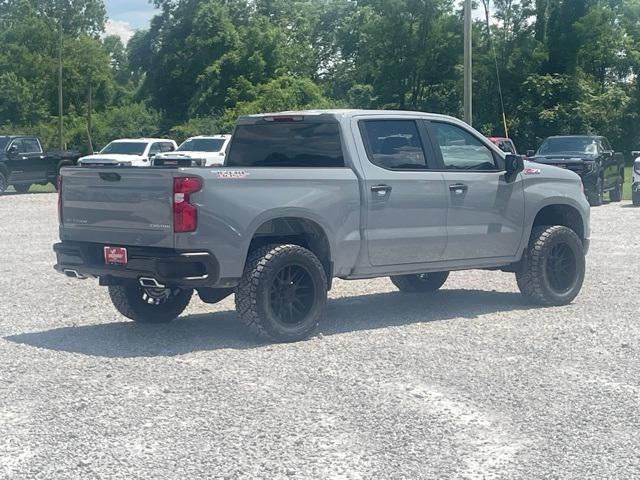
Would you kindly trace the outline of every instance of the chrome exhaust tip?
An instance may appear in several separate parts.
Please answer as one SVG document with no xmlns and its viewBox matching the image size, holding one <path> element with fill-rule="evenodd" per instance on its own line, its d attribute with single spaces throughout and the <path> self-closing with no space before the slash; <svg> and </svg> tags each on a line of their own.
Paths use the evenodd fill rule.
<svg viewBox="0 0 640 480">
<path fill-rule="evenodd" d="M 72 269 L 64 269 L 63 272 L 67 277 L 72 278 L 83 280 L 87 279 L 88 277 L 83 275 Z"/>
<path fill-rule="evenodd" d="M 139 283 L 142 287 L 147 288 L 157 288 L 162 289 L 166 288 L 164 284 L 159 283 L 156 279 L 148 277 L 143 277 L 139 278 Z"/>
</svg>

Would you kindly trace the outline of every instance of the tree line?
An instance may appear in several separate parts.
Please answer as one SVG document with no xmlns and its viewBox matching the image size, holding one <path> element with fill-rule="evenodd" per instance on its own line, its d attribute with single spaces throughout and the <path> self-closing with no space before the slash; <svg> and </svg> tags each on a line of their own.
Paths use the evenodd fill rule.
<svg viewBox="0 0 640 480">
<path fill-rule="evenodd" d="M 463 11 L 456 0 L 153 0 L 159 11 L 146 30 L 137 31 L 126 46 L 118 37 L 104 35 L 106 16 L 103 0 L 0 0 L 0 133 L 37 133 L 50 145 L 56 145 L 58 28 L 62 28 L 65 144 L 86 151 L 89 137 L 98 148 L 115 137 L 165 135 L 181 140 L 190 135 L 228 131 L 239 114 L 290 109 L 335 107 L 420 110 L 462 117 Z M 596 133 L 607 135 L 618 150 L 640 150 L 640 0 L 482 0 L 475 5 L 474 38 L 474 126 L 487 135 L 504 135 L 498 83 L 501 79 L 508 132 L 520 149 L 535 148 L 544 137 L 555 134 Z"/>
</svg>

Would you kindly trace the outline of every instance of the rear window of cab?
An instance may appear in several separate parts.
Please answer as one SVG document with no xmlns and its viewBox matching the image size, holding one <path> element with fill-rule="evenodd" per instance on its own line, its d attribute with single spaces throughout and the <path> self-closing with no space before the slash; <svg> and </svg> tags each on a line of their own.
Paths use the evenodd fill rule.
<svg viewBox="0 0 640 480">
<path fill-rule="evenodd" d="M 340 137 L 339 125 L 335 123 L 278 122 L 269 124 L 238 125 L 234 132 L 226 164 L 232 167 L 296 167 L 319 168 L 339 168 L 345 166 Z"/>
</svg>

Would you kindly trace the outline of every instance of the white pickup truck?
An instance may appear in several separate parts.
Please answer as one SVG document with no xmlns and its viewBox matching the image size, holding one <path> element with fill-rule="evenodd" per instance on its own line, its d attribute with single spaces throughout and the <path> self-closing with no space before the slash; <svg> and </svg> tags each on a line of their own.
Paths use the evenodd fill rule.
<svg viewBox="0 0 640 480">
<path fill-rule="evenodd" d="M 149 167 L 152 165 L 152 160 L 159 154 L 176 150 L 177 146 L 176 142 L 170 139 L 154 138 L 138 138 L 136 139 L 119 139 L 111 142 L 98 153 L 82 157 L 78 161 L 79 166 L 107 166 L 111 165 L 116 166 Z"/>
<path fill-rule="evenodd" d="M 180 145 L 174 152 L 162 153 L 156 156 L 153 160 L 153 166 L 188 167 L 188 166 L 201 167 L 220 166 L 224 164 L 226 149 L 231 138 L 231 135 L 222 135 L 204 136 L 190 137 Z"/>
</svg>

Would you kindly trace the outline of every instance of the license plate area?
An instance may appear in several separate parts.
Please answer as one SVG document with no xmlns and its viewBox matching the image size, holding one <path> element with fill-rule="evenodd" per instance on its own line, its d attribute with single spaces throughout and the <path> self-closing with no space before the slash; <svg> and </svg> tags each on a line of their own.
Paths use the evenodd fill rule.
<svg viewBox="0 0 640 480">
<path fill-rule="evenodd" d="M 110 265 L 126 265 L 128 261 L 127 249 L 123 247 L 118 247 L 104 246 L 104 258 L 105 264 Z"/>
</svg>

